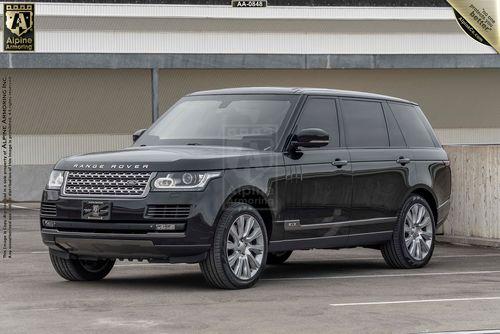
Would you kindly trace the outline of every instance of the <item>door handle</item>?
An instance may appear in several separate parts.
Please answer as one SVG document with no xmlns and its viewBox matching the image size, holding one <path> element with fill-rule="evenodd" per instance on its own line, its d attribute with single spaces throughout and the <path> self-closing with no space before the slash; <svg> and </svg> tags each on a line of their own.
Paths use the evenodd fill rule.
<svg viewBox="0 0 500 334">
<path fill-rule="evenodd" d="M 399 164 L 403 165 L 403 166 L 411 162 L 411 159 L 410 158 L 406 158 L 401 156 L 402 157 L 400 157 L 395 161 Z"/>
<path fill-rule="evenodd" d="M 348 161 L 346 160 L 336 159 L 331 163 L 335 166 L 339 168 L 340 168 L 348 164 Z"/>
</svg>

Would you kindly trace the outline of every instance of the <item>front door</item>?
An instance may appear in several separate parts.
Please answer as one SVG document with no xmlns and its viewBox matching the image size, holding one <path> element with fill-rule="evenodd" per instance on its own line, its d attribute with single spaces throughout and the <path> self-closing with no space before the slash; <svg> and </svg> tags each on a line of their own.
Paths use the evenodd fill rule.
<svg viewBox="0 0 500 334">
<path fill-rule="evenodd" d="M 341 223 L 350 220 L 350 210 L 352 190 L 352 180 L 350 159 L 348 150 L 342 147 L 336 98 L 309 97 L 304 106 L 295 127 L 294 134 L 305 128 L 319 128 L 325 130 L 329 135 L 329 145 L 319 148 L 301 148 L 295 153 L 285 153 L 285 163 L 287 174 L 288 219 L 284 221 L 284 225 L 286 239 L 310 239 L 301 244 L 305 247 L 330 247 L 341 246 L 349 233 L 348 225 Z M 300 248 L 299 244 L 294 246 Z"/>
</svg>

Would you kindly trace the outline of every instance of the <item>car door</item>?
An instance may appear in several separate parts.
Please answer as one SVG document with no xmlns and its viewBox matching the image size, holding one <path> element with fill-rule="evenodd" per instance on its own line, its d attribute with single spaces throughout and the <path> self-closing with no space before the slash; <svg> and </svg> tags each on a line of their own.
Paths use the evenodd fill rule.
<svg viewBox="0 0 500 334">
<path fill-rule="evenodd" d="M 342 236 L 346 237 L 349 229 L 341 223 L 349 220 L 352 190 L 351 164 L 349 162 L 349 152 L 342 145 L 337 102 L 335 98 L 311 96 L 306 100 L 292 133 L 298 133 L 301 129 L 318 128 L 325 130 L 329 135 L 329 145 L 318 148 L 299 148 L 297 152 L 285 154 L 285 164 L 287 175 L 288 220 L 284 221 L 285 235 L 287 239 L 318 239 L 322 247 L 342 243 Z M 308 244 L 309 248 L 320 244 Z"/>
<path fill-rule="evenodd" d="M 392 232 L 401 203 L 409 188 L 408 181 L 412 171 L 411 157 L 401 132 L 393 115 L 384 101 L 342 98 L 341 102 L 342 116 L 345 133 L 346 145 L 349 149 L 352 164 L 353 182 L 352 218 L 350 243 L 356 244 L 361 236 L 366 239 L 367 235 L 375 244 L 378 235 L 382 239 Z"/>
</svg>

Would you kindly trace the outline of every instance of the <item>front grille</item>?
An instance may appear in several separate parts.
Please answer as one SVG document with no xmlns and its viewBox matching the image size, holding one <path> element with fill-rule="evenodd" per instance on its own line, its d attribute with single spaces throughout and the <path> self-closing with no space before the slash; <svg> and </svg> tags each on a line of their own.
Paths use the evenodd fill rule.
<svg viewBox="0 0 500 334">
<path fill-rule="evenodd" d="M 48 216 L 56 216 L 57 214 L 56 204 L 52 203 L 41 203 L 40 212 L 41 215 Z"/>
<path fill-rule="evenodd" d="M 149 183 L 152 176 L 152 172 L 105 172 L 97 171 L 93 172 L 81 171 L 71 171 L 67 173 L 63 191 L 63 195 L 88 196 L 106 196 L 129 197 L 141 197 L 145 196 L 149 188 Z"/>
<path fill-rule="evenodd" d="M 145 217 L 148 218 L 169 219 L 173 219 L 180 220 L 187 219 L 190 213 L 191 205 L 148 205 L 146 211 Z"/>
</svg>

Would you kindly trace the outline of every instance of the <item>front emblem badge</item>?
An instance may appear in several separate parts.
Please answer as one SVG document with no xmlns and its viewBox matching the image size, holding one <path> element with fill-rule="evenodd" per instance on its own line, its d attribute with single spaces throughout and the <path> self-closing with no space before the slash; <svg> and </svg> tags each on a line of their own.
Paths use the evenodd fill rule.
<svg viewBox="0 0 500 334">
<path fill-rule="evenodd" d="M 128 180 L 127 182 L 126 180 L 126 185 L 131 186 L 135 186 L 137 185 L 137 181 L 135 180 Z"/>
</svg>

